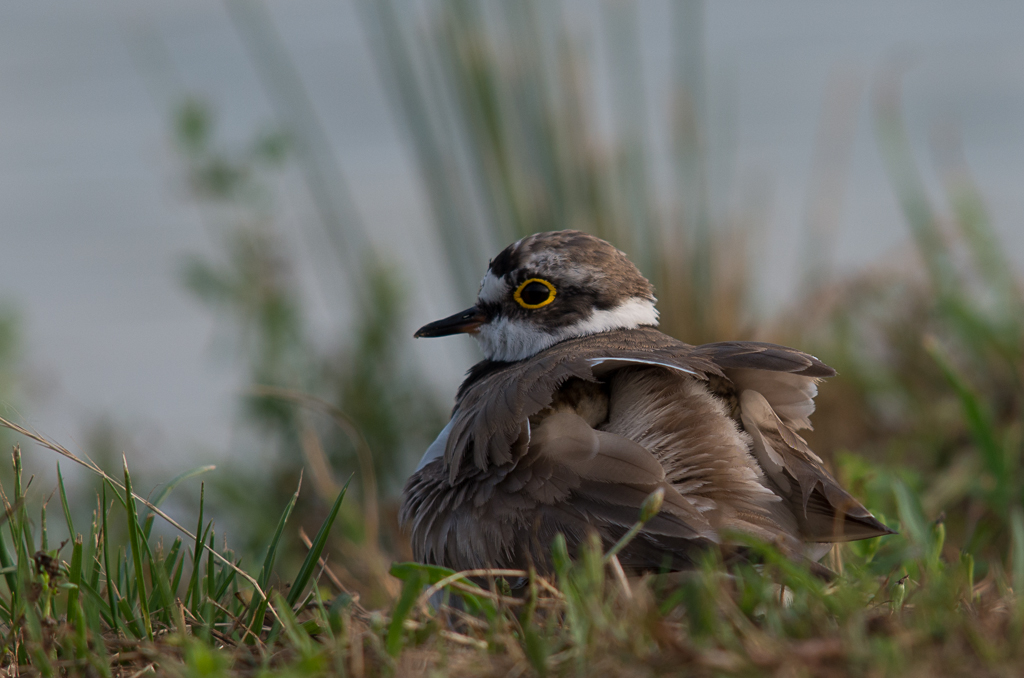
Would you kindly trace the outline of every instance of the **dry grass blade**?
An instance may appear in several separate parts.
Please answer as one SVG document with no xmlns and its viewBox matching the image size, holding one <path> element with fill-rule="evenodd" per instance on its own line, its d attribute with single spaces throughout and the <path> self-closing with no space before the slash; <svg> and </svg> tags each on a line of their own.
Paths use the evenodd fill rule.
<svg viewBox="0 0 1024 678">
<path fill-rule="evenodd" d="M 501 604 L 512 607 L 521 606 L 528 603 L 522 598 L 519 598 L 501 595 L 492 591 L 485 590 L 456 581 L 449 585 L 453 589 L 471 595 L 488 599 Z M 557 600 L 551 599 L 541 599 L 535 603 L 537 607 L 545 607 L 556 606 L 560 604 Z"/>
<path fill-rule="evenodd" d="M 211 598 L 209 603 L 227 615 L 232 620 L 233 624 L 232 629 L 238 629 L 243 631 L 246 637 L 252 637 L 254 641 L 262 650 L 266 651 L 266 645 L 258 635 L 252 632 L 244 622 L 237 616 L 233 614 L 230 610 Z"/>
<path fill-rule="evenodd" d="M 329 566 L 325 559 L 321 556 L 318 560 L 318 564 L 322 567 L 322 572 L 328 579 L 339 591 L 352 597 L 353 605 L 364 618 L 368 618 L 369 614 L 359 601 L 359 593 L 353 593 L 349 588 L 345 586 L 334 572 Z M 300 526 L 299 533 L 300 540 L 308 551 L 313 545 L 311 540 L 304 530 Z"/>
<path fill-rule="evenodd" d="M 363 495 L 367 543 L 376 547 L 379 537 L 379 510 L 377 502 L 378 491 L 372 453 L 368 444 L 356 425 L 347 414 L 332 404 L 314 396 L 295 390 L 277 387 L 259 385 L 252 388 L 251 393 L 260 396 L 277 398 L 293 402 L 297 404 L 328 415 L 351 440 L 355 448 L 363 484 Z"/>
<path fill-rule="evenodd" d="M 88 460 L 84 460 L 57 443 L 53 443 L 39 434 L 31 431 L 0 417 L 0 425 L 27 437 L 41 445 L 82 466 L 99 476 L 107 482 L 123 491 L 125 486 L 109 475 L 94 463 Z M 212 556 L 234 571 L 249 583 L 262 598 L 267 599 L 266 595 L 254 578 L 229 560 L 205 544 L 202 546 L 207 549 Z M 132 496 L 169 524 L 194 541 L 197 537 L 191 532 L 145 498 L 132 492 Z"/>
<path fill-rule="evenodd" d="M 142 669 L 133 674 L 132 674 L 130 678 L 139 678 L 143 675 L 148 673 L 155 674 L 155 663 L 150 663 Z"/>
<path fill-rule="evenodd" d="M 487 649 L 488 645 L 486 641 L 472 638 L 449 630 L 442 630 L 438 632 L 441 637 L 461 645 L 472 647 L 483 650 Z"/>
<path fill-rule="evenodd" d="M 617 556 L 613 554 L 609 560 L 610 565 L 621 588 L 626 599 L 630 600 L 634 597 L 632 591 L 622 566 Z"/>
<path fill-rule="evenodd" d="M 427 602 L 430 597 L 456 581 L 467 580 L 472 577 L 528 577 L 529 573 L 523 570 L 505 569 L 476 569 L 458 572 L 448 576 L 440 580 L 423 592 L 414 607 L 419 607 L 424 610 Z"/>
</svg>

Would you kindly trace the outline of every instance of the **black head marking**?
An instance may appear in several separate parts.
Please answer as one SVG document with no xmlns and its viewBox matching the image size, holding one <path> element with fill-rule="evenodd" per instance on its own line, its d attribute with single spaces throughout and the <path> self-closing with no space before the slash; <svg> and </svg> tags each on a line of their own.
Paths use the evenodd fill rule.
<svg viewBox="0 0 1024 678">
<path fill-rule="evenodd" d="M 494 275 L 499 278 L 504 276 L 518 268 L 520 260 L 518 253 L 518 249 L 519 241 L 510 245 L 500 252 L 495 258 L 490 261 L 488 269 Z"/>
</svg>

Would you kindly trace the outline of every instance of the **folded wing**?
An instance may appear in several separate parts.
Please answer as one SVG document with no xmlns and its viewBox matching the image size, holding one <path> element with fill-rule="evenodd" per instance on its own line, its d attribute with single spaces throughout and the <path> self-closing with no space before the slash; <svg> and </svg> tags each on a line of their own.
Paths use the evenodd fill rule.
<svg viewBox="0 0 1024 678">
<path fill-rule="evenodd" d="M 772 487 L 783 499 L 781 508 L 790 512 L 796 519 L 800 537 L 807 541 L 828 542 L 856 540 L 893 533 L 875 518 L 862 504 L 841 487 L 797 431 L 810 427 L 809 415 L 813 412 L 818 379 L 836 374 L 833 370 L 813 356 L 789 348 L 757 342 L 725 342 L 701 346 L 697 349 L 718 365 L 730 383 L 728 389 L 738 402 L 738 415 L 743 427 L 752 439 L 754 453 Z"/>
<path fill-rule="evenodd" d="M 624 565 L 641 569 L 676 568 L 691 564 L 703 546 L 713 543 L 718 537 L 694 506 L 666 481 L 664 469 L 648 450 L 618 435 L 596 430 L 575 412 L 564 410 L 546 415 L 534 430 L 525 421 L 510 453 L 517 461 L 481 471 L 472 465 L 465 465 L 453 485 L 448 478 L 441 458 L 431 460 L 409 482 L 401 520 L 410 525 L 415 558 L 452 567 L 535 567 L 550 570 L 550 545 L 557 533 L 565 536 L 572 551 L 592 532 L 598 533 L 606 550 L 638 521 L 644 500 L 654 491 L 662 488 L 665 497 L 662 509 L 618 556 Z"/>
<path fill-rule="evenodd" d="M 620 559 L 628 566 L 648 568 L 689 563 L 696 554 L 695 546 L 717 540 L 712 528 L 691 502 L 666 481 L 665 470 L 648 449 L 619 435 L 594 429 L 578 413 L 562 410 L 545 417 L 535 431 L 530 444 L 530 456 L 536 459 L 535 463 L 550 463 L 562 468 L 574 478 L 575 489 L 566 504 L 586 517 L 588 524 L 597 530 L 606 546 L 613 543 L 638 520 L 643 501 L 659 488 L 665 493 L 662 510 L 620 554 Z"/>
</svg>

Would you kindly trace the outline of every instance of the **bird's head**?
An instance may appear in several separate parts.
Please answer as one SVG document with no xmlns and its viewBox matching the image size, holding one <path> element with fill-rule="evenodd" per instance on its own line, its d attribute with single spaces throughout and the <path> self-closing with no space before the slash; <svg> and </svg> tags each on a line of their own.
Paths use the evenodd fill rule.
<svg viewBox="0 0 1024 678">
<path fill-rule="evenodd" d="M 426 325 L 416 332 L 415 337 L 435 337 L 469 332 L 477 339 L 487 360 L 508 362 L 526 359 L 563 340 L 615 330 L 658 325 L 658 318 L 653 287 L 623 253 L 604 240 L 579 231 L 565 230 L 531 235 L 508 246 L 491 261 L 481 283 L 476 304 L 469 309 Z"/>
</svg>

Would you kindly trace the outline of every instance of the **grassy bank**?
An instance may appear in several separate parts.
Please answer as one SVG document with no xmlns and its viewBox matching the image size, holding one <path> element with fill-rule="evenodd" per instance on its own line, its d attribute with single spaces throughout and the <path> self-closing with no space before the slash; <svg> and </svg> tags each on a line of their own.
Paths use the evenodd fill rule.
<svg viewBox="0 0 1024 678">
<path fill-rule="evenodd" d="M 0 420 L 28 438 L 32 454 L 56 454 L 61 462 L 86 466 L 98 477 L 97 507 L 88 525 L 74 524 L 62 479 L 52 493 L 22 477 L 22 449 L 13 450 L 14 487 L 2 488 L 7 513 L 0 542 L 0 664 L 8 675 L 426 675 L 1017 675 L 1024 667 L 1024 601 L 1013 592 L 1024 589 L 1024 522 L 1017 508 L 1009 521 L 1011 554 L 1005 562 L 987 561 L 984 577 L 969 552 L 949 558 L 945 524 L 925 519 L 917 497 L 901 481 L 875 478 L 873 492 L 890 493 L 898 512 L 887 520 L 901 534 L 839 547 L 827 562 L 840 574 L 834 582 L 824 582 L 764 544 L 751 544 L 762 564 L 722 565 L 711 552 L 697 571 L 631 579 L 624 577 L 615 557 L 595 544 L 573 562 L 559 539 L 553 546 L 558 575 L 547 580 L 527 571 L 458 573 L 409 563 L 392 565 L 391 574 L 402 586 L 392 605 L 369 610 L 335 573 L 327 543 L 346 490 L 342 488 L 296 569 L 276 567 L 295 501 L 288 502 L 260 557 L 246 561 L 231 551 L 204 512 L 203 493 L 190 515 L 168 516 L 159 507 L 179 482 L 198 482 L 186 473 L 148 500 L 135 493 L 127 466 L 114 478 L 47 439 Z M 526 596 L 510 597 L 504 578 L 529 577 Z M 173 538 L 154 536 L 172 527 Z"/>
</svg>

